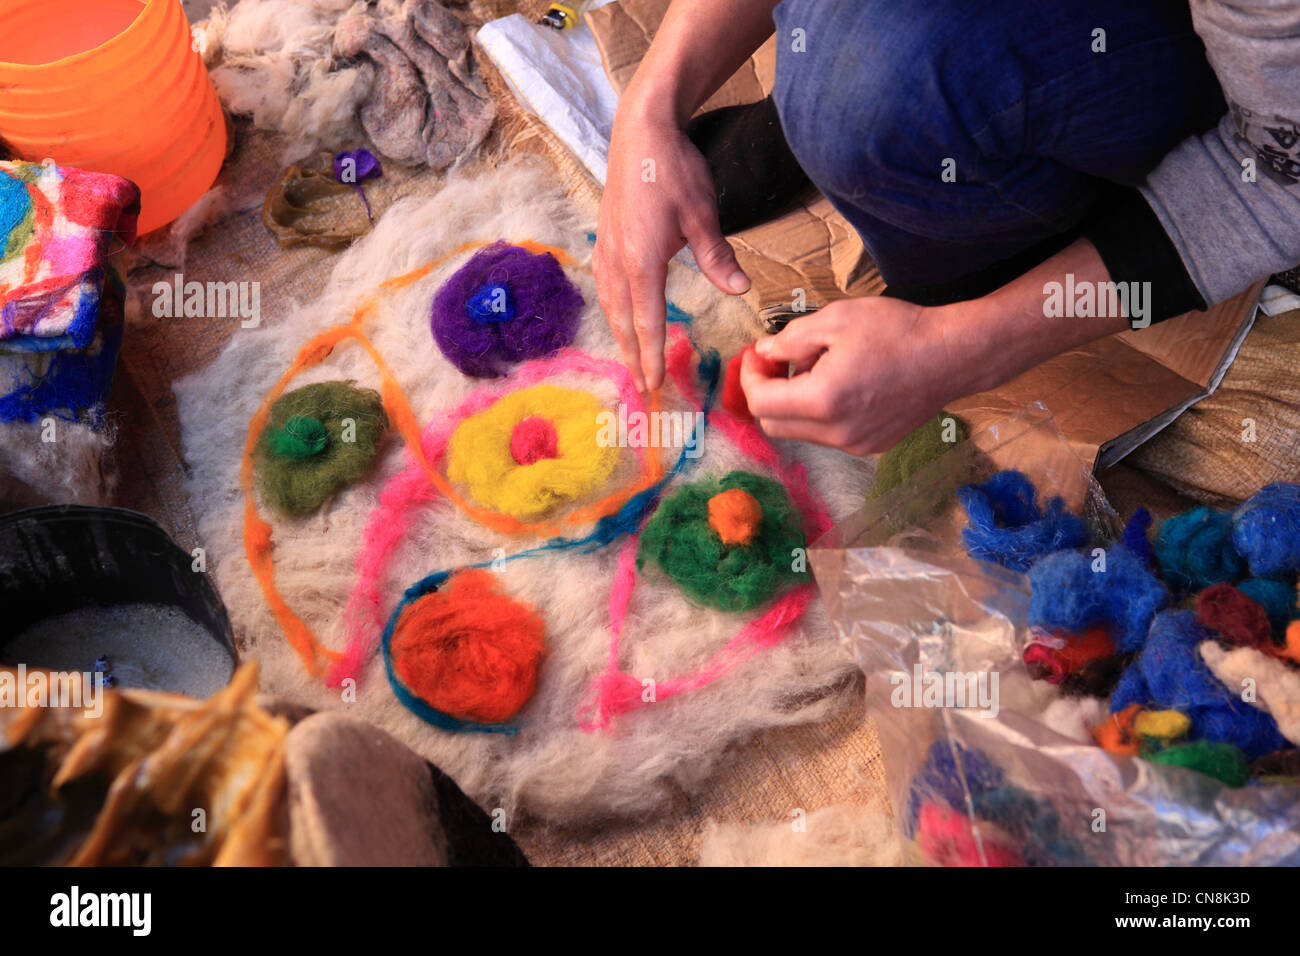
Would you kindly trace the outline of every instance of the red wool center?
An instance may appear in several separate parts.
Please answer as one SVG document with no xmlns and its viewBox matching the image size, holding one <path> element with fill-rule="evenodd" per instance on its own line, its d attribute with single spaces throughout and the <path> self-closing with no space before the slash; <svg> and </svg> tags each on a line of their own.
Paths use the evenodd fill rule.
<svg viewBox="0 0 1300 956">
<path fill-rule="evenodd" d="M 512 431 L 510 446 L 511 455 L 518 465 L 530 465 L 540 460 L 558 457 L 558 437 L 554 424 L 549 420 L 535 415 L 521 420 Z"/>
</svg>

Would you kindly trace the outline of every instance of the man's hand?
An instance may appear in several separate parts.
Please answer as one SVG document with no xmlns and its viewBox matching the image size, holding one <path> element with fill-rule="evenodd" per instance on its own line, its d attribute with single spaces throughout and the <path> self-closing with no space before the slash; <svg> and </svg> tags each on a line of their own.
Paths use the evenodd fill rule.
<svg viewBox="0 0 1300 956">
<path fill-rule="evenodd" d="M 662 385 L 666 310 L 665 287 L 668 261 L 688 242 L 703 273 L 724 293 L 742 294 L 750 287 L 718 225 L 716 189 L 704 158 L 683 132 L 690 117 L 773 32 L 772 12 L 778 0 L 673 0 L 646 54 L 620 100 L 614 123 L 593 261 L 600 303 L 630 371 L 642 390 Z"/>
<path fill-rule="evenodd" d="M 879 297 L 841 300 L 791 322 L 779 335 L 759 341 L 742 362 L 741 382 L 750 410 L 769 436 L 815 442 L 859 454 L 883 452 L 956 398 L 991 389 L 1051 357 L 1082 344 L 1128 328 L 1128 317 L 1117 315 L 1088 318 L 1045 315 L 1045 284 L 1073 274 L 1077 284 L 1109 281 L 1109 273 L 1092 244 L 1081 239 L 1021 277 L 983 298 L 927 309 L 895 299 Z M 784 372 L 791 361 L 799 374 L 787 379 Z"/>
<path fill-rule="evenodd" d="M 935 311 L 890 298 L 873 297 L 842 300 L 795 320 L 776 336 L 760 340 L 742 361 L 741 382 L 752 413 L 768 436 L 816 442 L 859 455 L 885 451 L 962 391 L 962 369 L 952 367 Z M 787 362 L 794 362 L 800 373 L 789 379 L 784 375 Z"/>
<path fill-rule="evenodd" d="M 668 261 L 688 242 L 703 273 L 722 291 L 738 295 L 750 287 L 719 227 L 715 187 L 703 156 L 675 124 L 638 113 L 631 104 L 621 108 L 611 142 L 606 185 L 601 203 L 593 262 L 599 299 L 624 360 L 641 389 L 660 387 L 664 376 L 665 290 Z"/>
</svg>

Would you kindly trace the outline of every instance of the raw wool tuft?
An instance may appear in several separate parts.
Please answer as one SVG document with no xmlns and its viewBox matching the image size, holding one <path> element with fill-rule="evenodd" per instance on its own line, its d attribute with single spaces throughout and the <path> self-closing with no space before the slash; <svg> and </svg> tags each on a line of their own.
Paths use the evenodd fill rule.
<svg viewBox="0 0 1300 956">
<path fill-rule="evenodd" d="M 1300 671 L 1251 647 L 1225 648 L 1215 641 L 1201 643 L 1199 648 L 1201 656 L 1210 670 L 1225 687 L 1240 694 L 1252 681 L 1256 696 L 1256 706 L 1272 715 L 1282 735 L 1293 744 L 1300 745 Z"/>
<path fill-rule="evenodd" d="M 576 715 L 592 677 L 606 666 L 609 654 L 609 598 L 619 547 L 508 562 L 496 575 L 506 593 L 536 609 L 547 622 L 546 647 L 536 692 L 516 718 L 518 735 L 448 733 L 429 726 L 394 697 L 378 655 L 365 659 L 354 704 L 306 673 L 273 618 L 244 556 L 238 476 L 245 424 L 306 341 L 324 327 L 348 321 L 360 302 L 385 280 L 424 265 L 469 240 L 530 239 L 565 249 L 580 262 L 589 263 L 592 210 L 579 209 L 549 182 L 545 166 L 521 160 L 475 178 L 455 173 L 436 197 L 399 199 L 377 222 L 374 231 L 342 254 L 320 299 L 284 313 L 266 312 L 261 328 L 240 331 L 209 368 L 176 384 L 192 508 L 243 653 L 259 659 L 264 690 L 317 709 L 347 709 L 384 728 L 451 775 L 481 804 L 566 823 L 649 812 L 703 786 L 726 748 L 764 729 L 822 720 L 850 702 L 856 665 L 834 637 L 821 603 L 814 600 L 787 640 L 754 656 L 708 687 L 620 716 L 607 732 L 583 733 Z M 345 613 L 365 527 L 386 482 L 409 463 L 400 441 L 384 442 L 372 472 L 303 519 L 273 519 L 275 576 L 282 594 L 329 647 L 346 644 Z M 473 254 L 469 249 L 382 300 L 364 330 L 397 378 L 421 424 L 436 422 L 484 386 L 455 370 L 428 335 L 429 304 L 443 281 Z M 644 592 L 630 609 L 621 663 L 633 675 L 673 674 L 694 671 L 737 629 L 737 616 L 694 606 L 669 583 L 643 582 Z M 425 574 L 509 555 L 541 541 L 491 530 L 432 492 L 395 537 L 390 574 L 384 582 L 381 613 L 386 619 L 406 588 Z M 744 305 L 716 292 L 702 276 L 674 268 L 669 278 L 668 298 L 694 317 L 690 333 L 703 345 L 731 355 L 748 343 L 752 322 Z M 782 443 L 780 449 L 808 467 L 833 515 L 847 514 L 861 502 L 867 478 L 860 460 L 826 449 Z M 573 346 L 584 353 L 616 362 L 621 356 L 598 307 L 590 272 L 565 267 L 586 302 Z M 291 386 L 353 378 L 360 387 L 378 387 L 374 363 L 356 344 L 343 343 L 318 367 L 303 373 Z M 700 457 L 689 462 L 685 480 L 742 469 L 769 473 L 708 428 Z M 618 386 L 598 375 L 564 371 L 552 380 L 556 385 L 589 390 L 611 405 L 620 399 Z M 622 449 L 613 484 L 638 474 L 631 449 Z"/>
<path fill-rule="evenodd" d="M 1229 584 L 1218 584 L 1206 589 L 1198 595 L 1195 607 L 1197 618 L 1203 626 L 1217 632 L 1222 639 L 1231 644 L 1251 647 L 1267 652 L 1273 650 L 1271 622 L 1264 607 Z"/>
<path fill-rule="evenodd" d="M 1266 486 L 1240 506 L 1232 515 L 1232 542 L 1236 550 L 1249 563 L 1252 574 L 1262 577 L 1271 577 L 1300 571 L 1300 484 L 1279 483 Z"/>
<path fill-rule="evenodd" d="M 1104 554 L 1104 566 L 1090 555 L 1072 551 L 1061 551 L 1048 555 L 1035 563 L 1029 573 L 1031 592 L 1028 623 L 1032 626 L 1081 633 L 1097 625 L 1107 625 L 1120 651 L 1127 653 L 1141 649 L 1155 614 L 1167 605 L 1170 596 L 1164 586 L 1125 545 L 1112 545 Z"/>
<path fill-rule="evenodd" d="M 474 73 L 467 31 L 437 0 L 241 0 L 232 9 L 218 8 L 200 28 L 199 41 L 222 103 L 233 113 L 251 116 L 257 128 L 278 130 L 287 136 L 285 163 L 297 162 L 323 148 L 333 151 L 367 136 L 383 156 L 403 164 L 443 169 L 473 149 L 488 133 L 496 110 L 481 79 Z"/>
<path fill-rule="evenodd" d="M 1060 697 L 1050 703 L 1041 716 L 1041 720 L 1046 726 L 1065 737 L 1076 742 L 1090 744 L 1094 743 L 1093 729 L 1103 722 L 1103 701 L 1095 697 Z"/>
<path fill-rule="evenodd" d="M 48 504 L 108 505 L 117 483 L 117 474 L 112 462 L 111 452 L 116 430 L 111 423 L 97 429 L 85 424 L 56 421 L 56 441 L 42 442 L 43 425 L 39 423 L 0 423 L 0 505 L 4 510 Z"/>
<path fill-rule="evenodd" d="M 1248 762 L 1240 749 L 1228 743 L 1219 743 L 1203 740 L 1197 740 L 1186 743 L 1173 745 L 1146 755 L 1145 759 L 1157 764 L 1187 768 L 1211 777 L 1232 788 L 1243 787 L 1249 779 L 1250 773 Z"/>
<path fill-rule="evenodd" d="M 1035 558 L 1064 549 L 1079 547 L 1087 541 L 1088 531 L 1081 518 L 1066 511 L 1062 497 L 1052 497 L 1040 508 L 1034 484 L 1022 472 L 1008 470 L 997 472 L 982 484 L 965 485 L 957 490 L 957 496 L 969 518 L 969 526 L 961 532 L 969 555 L 1019 571 L 1027 571 Z M 939 419 L 934 419 L 939 428 L 943 427 Z"/>
<path fill-rule="evenodd" d="M 703 867 L 854 866 L 898 866 L 902 864 L 901 838 L 886 807 L 879 804 L 865 805 L 845 803 L 828 806 L 811 813 L 801 820 L 804 829 L 796 830 L 790 821 L 771 824 L 724 824 L 710 821 L 704 834 L 698 864 Z"/>
<path fill-rule="evenodd" d="M 1236 581 L 1245 571 L 1244 563 L 1232 544 L 1232 517 L 1228 514 L 1202 506 L 1166 519 L 1161 525 L 1155 539 L 1153 549 L 1166 584 L 1175 592 L 1194 592 L 1217 583 Z"/>
<path fill-rule="evenodd" d="M 881 497 L 928 468 L 968 437 L 966 425 L 961 419 L 945 411 L 941 411 L 903 438 L 877 460 L 875 481 L 871 494 L 872 499 Z"/>
<path fill-rule="evenodd" d="M 1300 616 L 1300 610 L 1297 606 L 1297 590 L 1287 582 L 1261 578 L 1251 578 L 1241 583 L 1237 589 L 1245 596 L 1259 603 L 1264 609 L 1279 636 L 1290 621 Z"/>
<path fill-rule="evenodd" d="M 1215 635 L 1202 626 L 1192 611 L 1164 611 L 1155 617 L 1145 646 L 1123 674 L 1110 700 L 1111 713 L 1126 711 L 1134 705 L 1159 710 L 1175 710 L 1188 716 L 1192 722 L 1191 738 L 1235 745 L 1252 759 L 1284 747 L 1286 742 L 1274 720 L 1266 713 L 1243 701 L 1239 690 L 1231 689 L 1219 682 L 1203 661 L 1197 649 Z"/>
</svg>

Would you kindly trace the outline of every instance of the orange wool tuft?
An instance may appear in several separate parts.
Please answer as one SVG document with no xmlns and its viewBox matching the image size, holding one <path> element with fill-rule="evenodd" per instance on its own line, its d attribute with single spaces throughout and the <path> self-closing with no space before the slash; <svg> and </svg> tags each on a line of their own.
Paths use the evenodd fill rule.
<svg viewBox="0 0 1300 956">
<path fill-rule="evenodd" d="M 544 621 L 533 608 L 502 593 L 491 571 L 469 568 L 450 577 L 442 588 L 409 604 L 399 618 L 392 637 L 391 654 L 396 672 L 407 688 L 441 713 L 469 722 L 500 723 L 514 717 L 534 694 L 544 643 Z"/>
<path fill-rule="evenodd" d="M 732 488 L 712 496 L 708 502 L 708 522 L 726 546 L 748 545 L 758 532 L 762 518 L 762 510 L 760 504 L 752 495 L 740 488 Z"/>
<path fill-rule="evenodd" d="M 1094 628 L 1070 640 L 1065 647 L 1058 651 L 1058 657 L 1066 669 L 1067 674 L 1075 672 L 1093 662 L 1113 656 L 1116 652 L 1115 644 L 1108 630 L 1104 628 Z"/>
<path fill-rule="evenodd" d="M 1135 756 L 1139 755 L 1140 741 L 1134 731 L 1134 724 L 1138 715 L 1144 709 L 1139 703 L 1129 705 L 1119 712 L 1111 715 L 1094 730 L 1094 735 L 1100 747 L 1111 753 Z"/>
</svg>

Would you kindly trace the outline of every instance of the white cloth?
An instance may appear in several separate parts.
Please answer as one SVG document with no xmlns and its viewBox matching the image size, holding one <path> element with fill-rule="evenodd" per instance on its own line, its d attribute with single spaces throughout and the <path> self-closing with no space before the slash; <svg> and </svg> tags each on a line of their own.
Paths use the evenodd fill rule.
<svg viewBox="0 0 1300 956">
<path fill-rule="evenodd" d="M 618 96 L 607 76 L 593 35 L 584 22 L 563 31 L 532 23 L 520 14 L 513 14 L 487 23 L 477 32 L 477 42 L 500 71 L 519 103 L 539 117 L 577 158 L 596 180 L 603 185 L 606 173 L 609 143 Z M 587 5 L 588 10 L 603 5 L 600 1 Z"/>
</svg>

